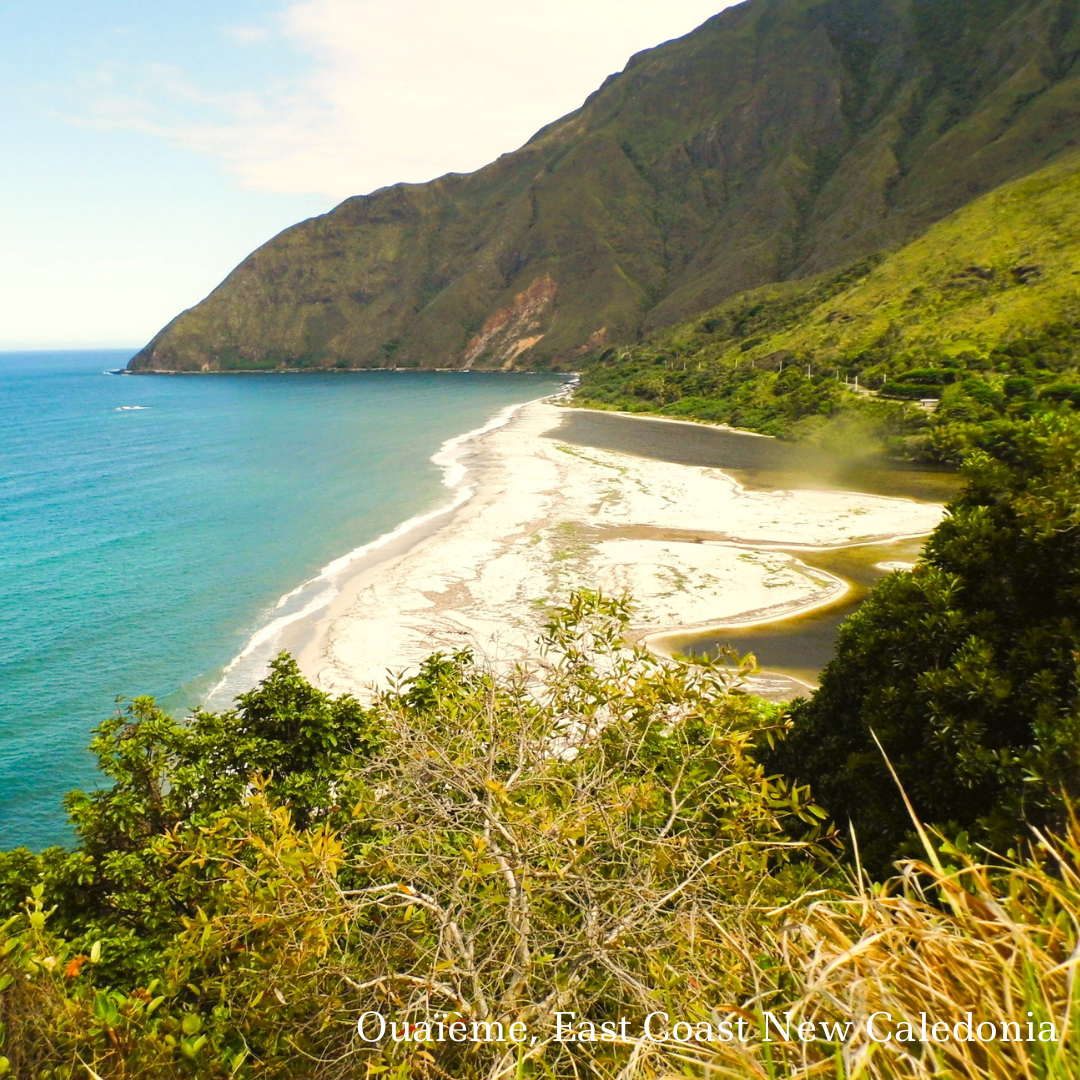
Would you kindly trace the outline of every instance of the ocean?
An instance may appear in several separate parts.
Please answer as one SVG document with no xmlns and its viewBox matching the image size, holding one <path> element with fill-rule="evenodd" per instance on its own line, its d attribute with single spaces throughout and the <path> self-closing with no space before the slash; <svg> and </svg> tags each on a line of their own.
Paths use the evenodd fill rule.
<svg viewBox="0 0 1080 1080">
<path fill-rule="evenodd" d="M 497 421 L 511 406 L 554 392 L 561 384 L 551 376 L 485 373 L 391 372 L 185 377 L 116 377 L 130 351 L 0 353 L 0 848 L 70 842 L 60 799 L 66 791 L 99 782 L 87 745 L 92 728 L 114 712 L 118 696 L 152 695 L 177 717 L 208 699 L 218 708 L 258 672 L 273 649 L 273 631 L 316 610 L 333 595 L 323 572 L 412 522 L 466 496 L 463 435 Z"/>
</svg>

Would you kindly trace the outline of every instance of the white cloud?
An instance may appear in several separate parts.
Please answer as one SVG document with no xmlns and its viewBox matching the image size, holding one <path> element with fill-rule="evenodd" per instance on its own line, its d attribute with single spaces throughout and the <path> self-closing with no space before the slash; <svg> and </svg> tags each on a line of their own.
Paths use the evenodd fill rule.
<svg viewBox="0 0 1080 1080">
<path fill-rule="evenodd" d="M 311 62 L 308 75 L 242 92 L 208 93 L 173 68 L 144 69 L 144 86 L 125 100 L 117 95 L 96 99 L 87 123 L 142 131 L 217 160 L 246 188 L 281 193 L 324 195 L 338 199 L 399 181 L 422 182 L 449 171 L 471 171 L 524 143 L 541 126 L 578 107 L 609 73 L 621 69 L 631 54 L 689 31 L 733 0 L 537 0 L 527 5 L 490 0 L 305 0 L 285 8 L 276 19 L 276 30 Z M 226 31 L 241 43 L 258 40 L 254 27 L 233 27 Z"/>
<path fill-rule="evenodd" d="M 245 45 L 263 43 L 269 36 L 268 28 L 243 25 L 229 25 L 221 28 L 223 34 L 240 44 Z"/>
</svg>

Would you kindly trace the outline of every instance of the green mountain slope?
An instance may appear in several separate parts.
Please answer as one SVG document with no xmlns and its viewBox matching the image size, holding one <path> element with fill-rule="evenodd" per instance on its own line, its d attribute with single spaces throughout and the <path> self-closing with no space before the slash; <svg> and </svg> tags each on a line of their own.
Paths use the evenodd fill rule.
<svg viewBox="0 0 1080 1080">
<path fill-rule="evenodd" d="M 1080 130 L 1080 0 L 747 0 L 683 38 L 636 56 L 576 112 L 540 131 L 526 146 L 474 174 L 383 189 L 288 230 L 251 255 L 205 301 L 176 318 L 131 363 L 132 370 L 218 370 L 231 368 L 409 366 L 576 366 L 584 357 L 693 315 L 747 289 L 821 273 L 918 235 L 929 225 L 993 187 L 1038 169 L 1070 146 Z"/>
<path fill-rule="evenodd" d="M 814 431 L 813 419 L 832 415 L 846 406 L 896 434 L 922 430 L 945 459 L 957 457 L 977 426 L 1080 400 L 1080 154 L 1075 151 L 1039 172 L 1001 187 L 948 217 L 904 248 L 809 280 L 766 287 L 743 294 L 630 350 L 609 353 L 585 372 L 579 396 L 583 403 L 726 422 L 778 434 Z M 892 401 L 934 397 L 942 402 L 934 415 L 896 411 Z"/>
</svg>

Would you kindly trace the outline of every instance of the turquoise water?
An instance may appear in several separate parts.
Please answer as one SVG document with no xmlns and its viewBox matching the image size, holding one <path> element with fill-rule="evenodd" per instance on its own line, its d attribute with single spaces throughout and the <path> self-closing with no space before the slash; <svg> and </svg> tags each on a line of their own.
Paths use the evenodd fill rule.
<svg viewBox="0 0 1080 1080">
<path fill-rule="evenodd" d="M 481 426 L 506 406 L 551 393 L 559 384 L 549 377 L 493 374 L 379 373 L 290 376 L 120 377 L 103 373 L 126 363 L 129 352 L 0 353 L 0 849 L 23 843 L 35 848 L 68 839 L 60 799 L 65 790 L 96 783 L 93 761 L 85 749 L 91 728 L 111 714 L 116 695 L 154 694 L 177 714 L 203 700 L 231 661 L 266 624 L 318 603 L 317 584 L 284 597 L 331 561 L 450 499 L 444 470 L 430 460 L 446 440 Z"/>
</svg>

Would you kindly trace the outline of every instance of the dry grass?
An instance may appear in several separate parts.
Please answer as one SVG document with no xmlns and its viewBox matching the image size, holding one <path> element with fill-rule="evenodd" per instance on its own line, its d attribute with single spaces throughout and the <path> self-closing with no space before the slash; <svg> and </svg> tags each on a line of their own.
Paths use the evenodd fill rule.
<svg viewBox="0 0 1080 1080">
<path fill-rule="evenodd" d="M 775 912 L 775 957 L 784 976 L 795 979 L 797 993 L 781 996 L 775 989 L 751 1004 L 759 1017 L 767 1010 L 781 1017 L 790 1009 L 792 1021 L 850 1025 L 844 1042 L 773 1043 L 724 1044 L 719 1053 L 686 1055 L 688 1071 L 716 1078 L 835 1077 L 1022 1080 L 1076 1080 L 1080 1075 L 1080 1002 L 1076 979 L 1080 950 L 1080 828 L 1075 819 L 1066 837 L 1054 840 L 1041 836 L 1027 860 L 977 860 L 946 846 L 948 865 L 929 847 L 929 860 L 903 863 L 900 875 L 881 887 L 860 881 L 847 895 L 804 898 Z M 997 1036 L 986 1040 L 921 1039 L 921 1017 L 925 1012 L 930 1035 L 934 1020 L 952 1026 L 971 1015 L 975 1025 L 993 1024 Z M 879 1040 L 910 1020 L 916 1039 L 873 1041 L 866 1024 L 874 1013 L 886 1013 L 874 1027 Z M 762 983 L 778 984 L 776 968 L 760 971 Z M 1053 1025 L 1053 1041 L 1039 1041 L 1039 1033 L 1049 1036 L 1048 1023 Z M 1007 1023 L 1010 1039 L 999 1038 Z"/>
</svg>

